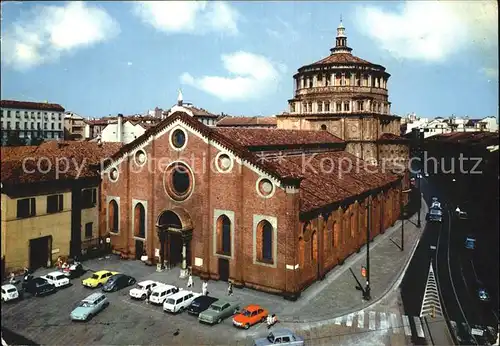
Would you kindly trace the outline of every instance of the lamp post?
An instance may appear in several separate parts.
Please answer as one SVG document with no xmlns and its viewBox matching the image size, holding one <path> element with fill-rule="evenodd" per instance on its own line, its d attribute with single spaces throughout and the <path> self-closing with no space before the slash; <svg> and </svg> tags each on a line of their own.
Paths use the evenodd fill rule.
<svg viewBox="0 0 500 346">
<path fill-rule="evenodd" d="M 418 208 L 417 223 L 417 227 L 420 228 L 421 226 L 421 186 L 421 176 L 419 172 L 417 175 L 417 181 L 418 199 Z"/>
<path fill-rule="evenodd" d="M 367 248 L 366 255 L 367 253 L 366 260 L 366 284 L 364 292 L 363 290 L 364 297 L 362 297 L 366 300 L 370 300 L 371 299 L 371 295 L 370 291 L 371 291 L 369 283 L 370 277 L 370 269 L 369 248 L 370 239 L 371 217 L 371 196 L 369 196 L 368 199 L 367 208 L 366 206 L 368 213 L 367 218 L 366 239 L 366 250 Z"/>
<path fill-rule="evenodd" d="M 402 184 L 401 186 L 400 206 L 401 222 L 401 248 L 400 246 L 401 251 L 404 251 L 404 211 L 403 194 L 411 191 L 411 189 L 405 190 L 402 189 Z"/>
</svg>

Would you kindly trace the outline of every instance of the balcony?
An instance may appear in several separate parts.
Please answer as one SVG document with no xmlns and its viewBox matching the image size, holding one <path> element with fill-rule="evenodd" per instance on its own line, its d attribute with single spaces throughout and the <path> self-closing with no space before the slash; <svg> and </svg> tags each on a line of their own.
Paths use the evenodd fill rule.
<svg viewBox="0 0 500 346">
<path fill-rule="evenodd" d="M 385 89 L 371 87 L 361 86 L 325 86 L 327 87 L 322 87 L 302 88 L 295 91 L 295 96 L 315 94 L 338 93 L 358 93 L 375 94 L 387 96 L 389 92 Z"/>
</svg>

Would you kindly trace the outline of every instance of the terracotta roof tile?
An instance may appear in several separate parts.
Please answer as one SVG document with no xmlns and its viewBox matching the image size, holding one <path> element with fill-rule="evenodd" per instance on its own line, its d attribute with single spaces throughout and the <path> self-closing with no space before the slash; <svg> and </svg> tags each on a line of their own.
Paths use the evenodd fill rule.
<svg viewBox="0 0 500 346">
<path fill-rule="evenodd" d="M 256 116 L 250 117 L 234 116 L 236 117 L 227 116 L 217 122 L 217 126 L 222 126 L 220 127 L 229 126 L 257 126 L 255 127 L 262 126 L 277 126 L 277 121 L 276 117 L 266 117 Z"/>
<path fill-rule="evenodd" d="M 47 141 L 38 146 L 14 147 L 3 147 L 1 151 L 1 180 L 4 185 L 43 182 L 61 179 L 73 179 L 87 177 L 97 177 L 98 173 L 94 165 L 98 165 L 101 161 L 109 157 L 121 147 L 122 143 L 105 143 L 99 144 L 95 142 L 83 141 L 73 142 L 75 141 Z M 59 162 L 60 172 L 56 172 L 56 166 Z M 66 162 L 70 163 L 66 173 Z M 36 169 L 39 162 L 41 169 Z"/>
<path fill-rule="evenodd" d="M 369 65 L 374 65 L 374 64 L 370 62 L 355 56 L 349 53 L 334 53 L 310 65 L 336 64 L 346 64 L 351 63 Z"/>
<path fill-rule="evenodd" d="M 374 166 L 344 151 L 338 151 L 327 153 L 279 157 L 270 160 L 279 166 L 279 173 L 303 177 L 300 185 L 301 195 L 301 212 L 309 212 L 331 204 L 338 203 L 348 198 L 361 195 L 375 189 L 383 187 L 400 179 L 397 175 L 389 172 L 382 172 L 380 167 Z"/>
<path fill-rule="evenodd" d="M 439 134 L 426 138 L 426 141 L 434 142 L 451 143 L 470 145 L 483 145 L 487 146 L 489 145 L 498 144 L 499 140 L 499 134 L 494 132 L 450 132 L 452 133 Z"/>
<path fill-rule="evenodd" d="M 61 105 L 52 103 L 34 102 L 25 101 L 7 100 L 0 100 L 0 107 L 4 108 L 21 109 L 45 110 L 48 111 L 57 111 L 64 112 L 65 110 Z"/>
<path fill-rule="evenodd" d="M 278 146 L 292 146 L 318 144 L 336 144 L 345 143 L 341 139 L 333 135 L 326 131 L 290 130 L 280 129 L 256 128 L 221 127 L 223 128 L 214 128 L 215 131 L 229 138 L 231 138 L 239 144 L 245 147 Z"/>
</svg>

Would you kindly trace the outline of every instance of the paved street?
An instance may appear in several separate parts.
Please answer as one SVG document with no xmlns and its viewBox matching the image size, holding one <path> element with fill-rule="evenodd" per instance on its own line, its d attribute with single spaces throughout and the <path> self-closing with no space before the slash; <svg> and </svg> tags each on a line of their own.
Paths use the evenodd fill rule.
<svg viewBox="0 0 500 346">
<path fill-rule="evenodd" d="M 239 302 L 241 307 L 253 303 L 260 304 L 279 316 L 282 326 L 289 327 L 305 337 L 311 345 L 347 344 L 360 343 L 374 345 L 407 345 L 413 336 L 424 338 L 423 332 L 414 328 L 418 320 L 415 315 L 405 315 L 397 302 L 391 296 L 397 294 L 401 274 L 422 232 L 414 226 L 415 216 L 405 224 L 405 251 L 401 252 L 391 239 L 400 244 L 400 222 L 370 243 L 372 300 L 368 302 L 363 301 L 349 269 L 353 270 L 361 281 L 360 270 L 366 259 L 365 249 L 347 259 L 344 265 L 336 268 L 323 280 L 308 288 L 297 302 L 290 302 L 281 297 L 249 289 L 235 289 L 229 300 Z M 234 329 L 229 319 L 213 327 L 199 324 L 195 318 L 184 313 L 173 316 L 163 312 L 162 308 L 131 300 L 128 295 L 128 289 L 109 294 L 110 306 L 88 323 L 72 323 L 68 315 L 78 302 L 92 292 L 82 286 L 79 280 L 74 280 L 73 285 L 50 296 L 38 298 L 27 296 L 24 300 L 6 305 L 2 310 L 2 325 L 36 342 L 44 344 L 152 344 L 156 343 L 192 345 L 213 344 L 248 344 L 253 337 L 267 335 L 267 328 L 263 325 L 257 325 L 247 331 Z M 84 266 L 91 271 L 103 269 L 115 270 L 134 276 L 138 281 L 152 279 L 186 288 L 186 280 L 179 279 L 179 268 L 159 273 L 138 261 L 126 261 L 111 257 L 86 261 Z M 225 282 L 210 281 L 208 288 L 211 296 L 227 299 Z M 194 290 L 201 293 L 201 281 L 194 276 Z M 43 275 L 52 269 L 38 270 L 37 275 Z M 391 304 L 383 304 L 388 299 L 394 300 Z M 179 335 L 173 335 L 179 329 Z"/>
<path fill-rule="evenodd" d="M 426 228 L 402 284 L 402 295 L 406 314 L 416 314 L 420 312 L 423 295 L 430 262 L 433 261 L 445 317 L 456 341 L 462 345 L 481 344 L 485 342 L 471 336 L 471 330 L 475 325 L 489 326 L 495 329 L 499 322 L 494 309 L 496 298 L 495 296 L 490 304 L 479 301 L 477 295 L 477 282 L 479 278 L 474 264 L 475 258 L 464 247 L 464 239 L 474 228 L 474 213 L 470 212 L 472 220 L 466 221 L 453 218 L 454 205 L 447 197 L 445 192 L 427 179 L 423 178 L 422 190 L 428 203 L 433 196 L 437 196 L 444 206 L 444 218 L 442 224 L 429 224 Z M 447 328 L 446 323 L 442 323 L 441 333 L 445 333 Z M 435 251 L 430 247 L 435 246 Z"/>
</svg>

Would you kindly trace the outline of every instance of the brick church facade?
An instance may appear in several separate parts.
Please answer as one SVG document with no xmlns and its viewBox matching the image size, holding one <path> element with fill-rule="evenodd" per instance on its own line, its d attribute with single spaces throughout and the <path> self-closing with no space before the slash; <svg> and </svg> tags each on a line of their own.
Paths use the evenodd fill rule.
<svg viewBox="0 0 500 346">
<path fill-rule="evenodd" d="M 402 176 L 382 171 L 381 167 L 371 165 L 346 151 L 346 142 L 326 131 L 208 127 L 184 112 L 176 112 L 132 142 L 124 146 L 108 160 L 102 171 L 100 229 L 110 235 L 112 247 L 129 258 L 138 258 L 145 253 L 151 262 L 170 268 L 177 266 L 182 278 L 190 267 L 194 275 L 215 280 L 229 280 L 239 285 L 297 298 L 302 290 L 362 247 L 366 240 L 368 225 L 372 239 L 398 220 L 400 209 Z"/>
</svg>

